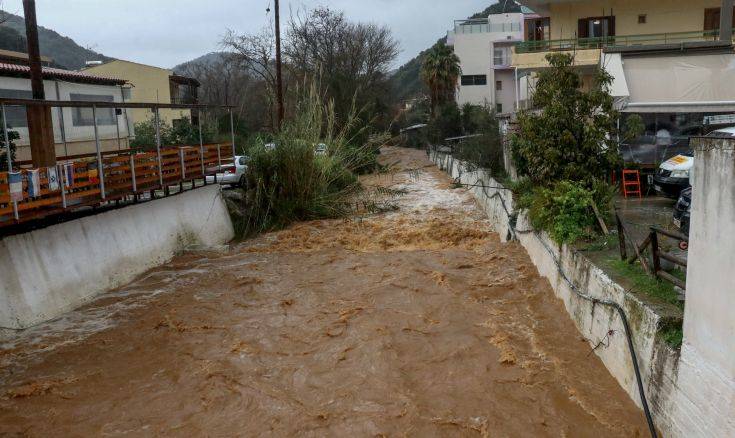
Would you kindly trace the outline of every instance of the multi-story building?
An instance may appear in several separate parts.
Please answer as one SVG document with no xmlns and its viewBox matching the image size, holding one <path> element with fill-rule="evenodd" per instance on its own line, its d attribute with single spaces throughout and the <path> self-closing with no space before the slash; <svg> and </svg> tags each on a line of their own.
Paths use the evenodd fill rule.
<svg viewBox="0 0 735 438">
<path fill-rule="evenodd" d="M 95 101 L 122 102 L 128 89 L 126 80 L 114 77 L 53 68 L 44 66 L 43 70 L 45 94 L 48 100 L 75 101 Z M 94 123 L 92 108 L 62 108 L 56 107 L 51 110 L 55 145 L 57 157 L 90 153 L 96 150 Z M 30 75 L 27 54 L 4 51 L 0 54 L 3 62 L 0 62 L 0 97 L 14 99 L 32 99 Z M 97 110 L 97 124 L 101 150 L 105 151 L 129 148 L 129 140 L 132 135 L 132 126 L 125 111 L 107 108 Z M 19 106 L 7 106 L 5 117 L 9 129 L 18 133 L 20 137 L 16 142 L 16 160 L 22 161 L 31 159 L 30 144 L 26 108 Z M 51 60 L 47 58 L 41 60 L 45 64 L 50 64 Z"/>
<path fill-rule="evenodd" d="M 114 60 L 100 65 L 90 65 L 84 71 L 89 73 L 119 77 L 123 77 L 131 84 L 131 95 L 125 100 L 138 103 L 185 104 L 198 104 L 198 92 L 199 82 L 195 79 L 177 75 L 170 70 L 123 60 Z M 171 125 L 184 118 L 192 119 L 197 117 L 189 109 L 161 109 L 159 113 L 162 122 Z M 133 109 L 128 111 L 134 123 L 144 122 L 154 117 L 150 109 Z"/>
<path fill-rule="evenodd" d="M 462 20 L 456 21 L 453 30 L 448 33 L 448 44 L 452 46 L 460 61 L 462 74 L 456 98 L 460 106 L 467 103 L 490 106 L 498 113 L 513 112 L 515 103 L 514 72 L 511 66 L 511 47 L 524 39 L 524 13 L 490 14 L 487 18 Z"/>
<path fill-rule="evenodd" d="M 560 52 L 573 54 L 576 67 L 581 71 L 585 84 L 589 84 L 594 70 L 601 65 L 615 78 L 610 91 L 625 118 L 629 114 L 639 114 L 646 127 L 645 135 L 633 142 L 645 147 L 626 151 L 626 159 L 644 164 L 655 164 L 673 153 L 688 149 L 689 137 L 705 133 L 721 124 L 735 124 L 735 60 L 732 25 L 735 20 L 720 20 L 720 8 L 732 9 L 732 0 L 696 0 L 686 1 L 664 0 L 586 0 L 520 0 L 521 3 L 537 12 L 538 16 L 525 20 L 525 41 L 514 45 L 511 64 L 518 74 L 518 105 L 522 108 L 529 106 L 535 73 L 548 66 L 546 54 Z M 636 156 L 640 152 L 646 156 Z"/>
</svg>

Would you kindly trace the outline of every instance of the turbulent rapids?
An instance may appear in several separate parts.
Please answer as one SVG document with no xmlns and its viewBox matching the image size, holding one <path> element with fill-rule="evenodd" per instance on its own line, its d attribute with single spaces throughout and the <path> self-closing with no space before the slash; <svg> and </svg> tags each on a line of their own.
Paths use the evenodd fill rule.
<svg viewBox="0 0 735 438">
<path fill-rule="evenodd" d="M 3 338 L 0 348 L 0 435 L 59 436 L 298 436 L 639 436 L 647 431 L 643 416 L 580 336 L 546 280 L 540 277 L 521 245 L 501 243 L 465 188 L 453 188 L 449 179 L 432 166 L 421 151 L 386 147 L 380 160 L 398 163 L 394 173 L 364 177 L 363 184 L 401 190 L 388 211 L 340 220 L 308 222 L 229 246 L 227 250 L 187 253 L 56 321 Z"/>
</svg>

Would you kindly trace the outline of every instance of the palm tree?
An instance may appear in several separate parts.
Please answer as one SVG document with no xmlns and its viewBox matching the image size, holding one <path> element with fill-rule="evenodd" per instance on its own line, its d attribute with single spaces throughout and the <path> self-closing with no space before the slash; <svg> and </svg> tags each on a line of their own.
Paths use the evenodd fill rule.
<svg viewBox="0 0 735 438">
<path fill-rule="evenodd" d="M 441 42 L 433 46 L 425 55 L 421 69 L 421 79 L 426 84 L 430 91 L 431 103 L 431 110 L 433 114 L 437 106 L 454 99 L 457 82 L 461 74 L 460 60 L 450 47 Z"/>
</svg>

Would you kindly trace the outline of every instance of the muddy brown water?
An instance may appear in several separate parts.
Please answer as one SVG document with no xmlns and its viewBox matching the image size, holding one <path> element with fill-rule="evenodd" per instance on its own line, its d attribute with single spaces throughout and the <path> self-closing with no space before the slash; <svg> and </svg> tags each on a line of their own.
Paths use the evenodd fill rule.
<svg viewBox="0 0 735 438">
<path fill-rule="evenodd" d="M 0 433 L 9 436 L 515 436 L 640 436 L 647 429 L 641 412 L 613 379 L 574 326 L 545 279 L 541 279 L 521 245 L 501 243 L 464 189 L 452 189 L 449 178 L 432 167 L 421 151 L 386 148 L 381 159 L 396 164 L 397 174 L 367 177 L 365 181 L 408 191 L 392 201 L 393 211 L 346 221 L 323 221 L 297 224 L 286 230 L 233 245 L 228 251 L 187 253 L 58 320 L 3 338 L 0 353 Z"/>
</svg>

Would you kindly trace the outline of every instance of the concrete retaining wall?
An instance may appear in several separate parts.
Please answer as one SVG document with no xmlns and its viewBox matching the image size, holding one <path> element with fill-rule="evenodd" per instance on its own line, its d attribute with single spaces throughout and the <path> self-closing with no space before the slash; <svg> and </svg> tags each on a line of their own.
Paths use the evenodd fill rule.
<svg viewBox="0 0 735 438">
<path fill-rule="evenodd" d="M 234 237 L 233 227 L 218 185 L 211 185 L 170 197 L 106 212 L 23 234 L 3 238 L 0 242 L 0 326 L 8 328 L 24 328 L 58 316 L 103 292 L 126 283 L 144 271 L 164 263 L 189 245 L 211 246 L 226 243 Z"/>
<path fill-rule="evenodd" d="M 691 241 L 687 279 L 687 297 L 684 322 L 684 334 L 677 387 L 674 424 L 679 436 L 735 437 L 735 276 L 732 271 L 735 266 L 735 140 L 705 138 L 692 141 L 695 151 L 693 177 L 693 188 L 690 235 Z"/>
<path fill-rule="evenodd" d="M 610 372 L 640 408 L 641 403 L 622 321 L 613 308 L 593 303 L 578 296 L 568 285 L 559 273 L 558 262 L 571 281 L 586 294 L 603 299 L 613 300 L 621 305 L 628 316 L 648 401 L 657 426 L 665 436 L 676 435 L 671 426 L 679 354 L 656 336 L 662 318 L 653 309 L 613 281 L 583 255 L 565 246 L 560 247 L 544 233 L 534 233 L 525 213 L 521 213 L 516 219 L 517 238 L 525 248 L 540 274 L 548 279 L 557 297 L 563 301 L 568 312 L 581 334 L 589 341 L 591 348 L 607 337 L 609 341 L 608 346 L 599 348 L 595 351 Z M 462 183 L 475 186 L 470 189 L 490 219 L 496 232 L 506 241 L 512 238 L 507 210 L 513 212 L 513 197 L 510 191 L 491 187 L 502 187 L 501 183 L 495 180 L 484 170 L 468 171 L 467 165 L 449 155 L 434 152 L 431 158 L 442 169 Z"/>
</svg>

